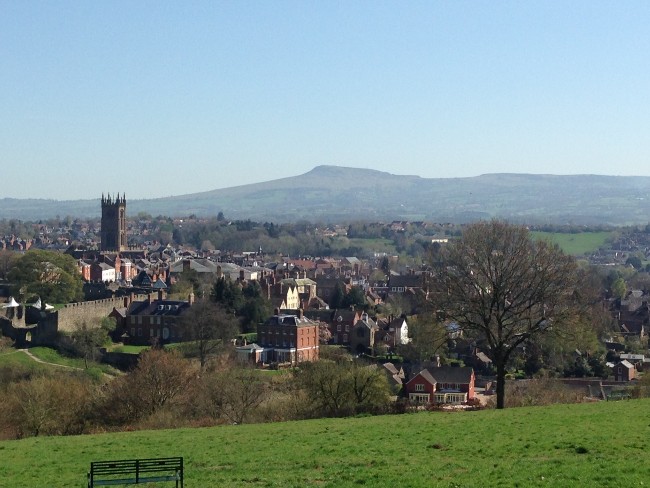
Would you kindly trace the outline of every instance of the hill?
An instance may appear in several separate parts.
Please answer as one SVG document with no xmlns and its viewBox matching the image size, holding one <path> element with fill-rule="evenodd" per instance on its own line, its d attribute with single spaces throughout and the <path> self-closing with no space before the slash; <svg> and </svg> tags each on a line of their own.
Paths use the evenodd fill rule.
<svg viewBox="0 0 650 488">
<path fill-rule="evenodd" d="M 222 210 L 228 218 L 278 222 L 305 219 L 312 221 L 389 220 L 421 220 L 458 223 L 494 217 L 529 223 L 629 225 L 647 223 L 650 215 L 650 177 L 636 177 L 581 175 L 568 176 L 511 174 L 490 174 L 466 178 L 426 178 L 391 174 L 374 170 L 331 166 L 318 166 L 303 175 L 200 193 L 147 200 L 128 200 L 129 215 L 145 212 L 155 215 L 186 216 L 192 214 L 212 217 Z M 0 218 L 39 219 L 61 216 L 98 216 L 100 212 L 99 200 L 62 201 L 2 199 L 0 203 Z"/>
<path fill-rule="evenodd" d="M 492 410 L 454 414 L 437 412 L 406 415 L 305 421 L 298 422 L 63 437 L 39 438 L 0 442 L 3 462 L 0 468 L 0 485 L 9 486 L 86 487 L 85 474 L 92 460 L 181 455 L 185 457 L 186 486 L 242 486 L 325 487 L 366 485 L 375 487 L 404 486 L 413 487 L 560 486 L 639 486 L 648 480 L 650 469 L 646 440 L 650 431 L 650 400 Z"/>
</svg>

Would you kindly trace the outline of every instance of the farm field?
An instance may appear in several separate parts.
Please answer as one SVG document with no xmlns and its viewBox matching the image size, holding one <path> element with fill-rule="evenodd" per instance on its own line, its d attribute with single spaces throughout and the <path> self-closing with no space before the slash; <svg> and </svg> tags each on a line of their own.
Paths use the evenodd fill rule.
<svg viewBox="0 0 650 488">
<path fill-rule="evenodd" d="M 530 233 L 534 239 L 545 240 L 558 244 L 565 253 L 576 256 L 580 256 L 586 253 L 592 252 L 603 246 L 612 233 L 610 232 L 594 232 L 572 233 L 557 233 L 534 231 Z"/>
<path fill-rule="evenodd" d="M 406 486 L 410 487 L 597 486 L 640 486 L 650 478 L 650 457 L 646 443 L 650 430 L 650 400 L 626 401 L 457 413 L 427 412 L 403 415 L 216 427 L 212 428 L 148 431 L 67 437 L 34 438 L 0 442 L 0 485 L 10 486 L 84 487 L 90 461 L 145 457 L 184 456 L 186 469 L 185 484 L 187 488 L 214 486 L 243 487 L 367 486 L 380 487 Z"/>
</svg>

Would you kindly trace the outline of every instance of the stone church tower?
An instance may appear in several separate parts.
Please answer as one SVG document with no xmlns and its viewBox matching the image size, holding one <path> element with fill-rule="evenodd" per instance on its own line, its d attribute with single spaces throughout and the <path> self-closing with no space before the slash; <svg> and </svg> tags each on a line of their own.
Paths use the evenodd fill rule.
<svg viewBox="0 0 650 488">
<path fill-rule="evenodd" d="M 106 198 L 102 193 L 101 206 L 102 210 L 101 225 L 101 238 L 100 251 L 123 251 L 127 249 L 126 226 L 126 205 L 125 194 L 120 198 L 119 193 L 113 200 L 109 193 Z"/>
</svg>

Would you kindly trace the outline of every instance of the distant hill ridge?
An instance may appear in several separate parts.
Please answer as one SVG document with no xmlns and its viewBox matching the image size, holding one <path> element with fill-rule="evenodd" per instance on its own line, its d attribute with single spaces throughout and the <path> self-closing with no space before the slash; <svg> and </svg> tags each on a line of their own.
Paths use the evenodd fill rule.
<svg viewBox="0 0 650 488">
<path fill-rule="evenodd" d="M 646 224 L 650 219 L 650 177 L 497 173 L 463 178 L 424 178 L 413 175 L 397 175 L 371 169 L 321 165 L 304 174 L 264 182 L 171 197 L 127 201 L 128 215 L 145 212 L 155 215 L 184 216 L 188 215 L 213 216 L 222 211 L 228 218 L 278 222 L 302 220 L 329 222 L 359 220 L 418 220 L 459 223 L 495 217 L 528 223 L 579 224 L 591 225 L 602 224 L 619 225 Z M 74 217 L 98 216 L 100 212 L 99 199 L 68 201 L 5 198 L 0 200 L 0 218 L 31 220 L 70 215 Z"/>
</svg>

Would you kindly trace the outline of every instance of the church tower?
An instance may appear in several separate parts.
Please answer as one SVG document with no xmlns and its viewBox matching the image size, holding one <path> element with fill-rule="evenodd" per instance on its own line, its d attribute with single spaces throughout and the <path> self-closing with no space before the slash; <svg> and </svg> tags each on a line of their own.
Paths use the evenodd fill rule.
<svg viewBox="0 0 650 488">
<path fill-rule="evenodd" d="M 120 198 L 119 193 L 113 200 L 109 194 L 105 197 L 102 193 L 101 206 L 102 210 L 101 225 L 101 238 L 100 251 L 123 251 L 127 249 L 126 226 L 126 205 L 125 194 Z"/>
</svg>

